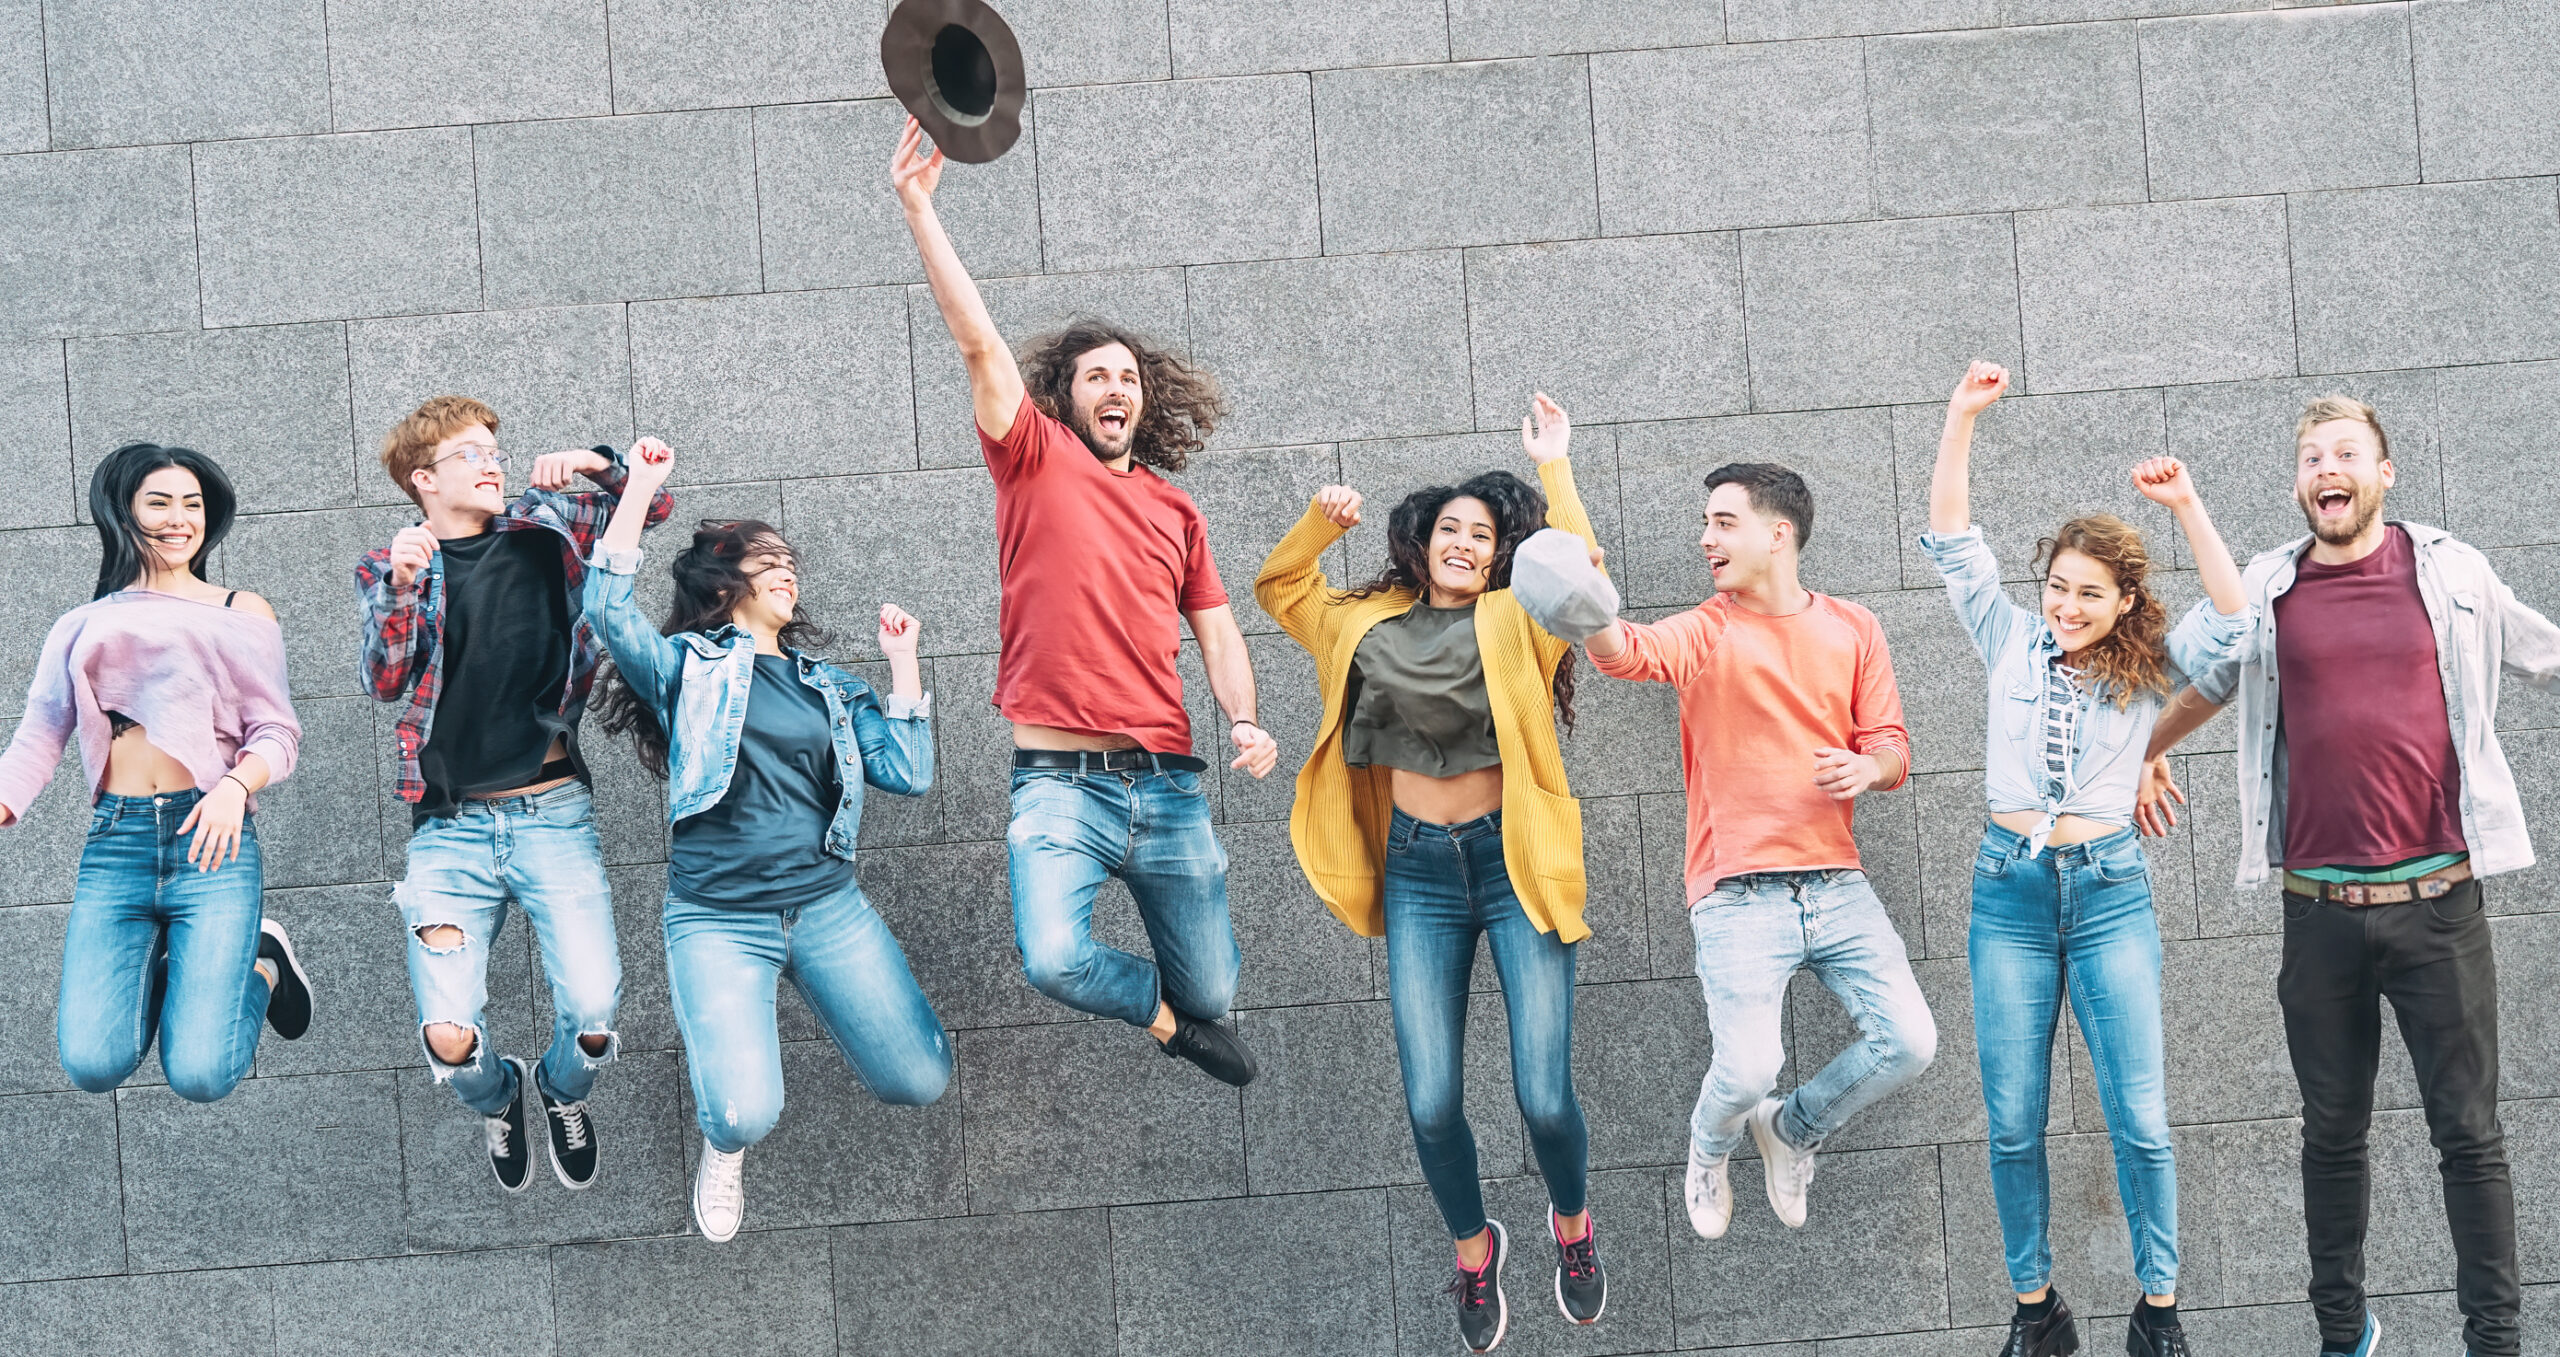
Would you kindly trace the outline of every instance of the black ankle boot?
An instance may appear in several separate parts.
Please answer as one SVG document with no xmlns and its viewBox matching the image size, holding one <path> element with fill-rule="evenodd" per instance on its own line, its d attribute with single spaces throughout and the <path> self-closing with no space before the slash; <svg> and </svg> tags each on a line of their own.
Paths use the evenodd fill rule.
<svg viewBox="0 0 2560 1357">
<path fill-rule="evenodd" d="M 2080 1349 L 2074 1316 L 2057 1292 L 2048 1291 L 2048 1301 L 2042 1306 L 2021 1305 L 2013 1317 L 2008 1338 L 1998 1357 L 2068 1357 Z"/>
</svg>

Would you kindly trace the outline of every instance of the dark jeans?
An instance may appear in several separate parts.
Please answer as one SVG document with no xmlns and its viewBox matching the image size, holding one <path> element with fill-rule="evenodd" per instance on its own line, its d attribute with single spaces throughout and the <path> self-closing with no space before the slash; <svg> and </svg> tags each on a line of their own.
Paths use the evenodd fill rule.
<svg viewBox="0 0 2560 1357">
<path fill-rule="evenodd" d="M 2351 1349 L 2361 1334 L 2366 1311 L 2364 1253 L 2371 1193 L 2367 1144 L 2380 1043 L 2379 997 L 2389 997 L 2414 1066 L 2442 1177 L 2446 1212 L 2457 1255 L 2457 1297 L 2474 1357 L 2511 1357 L 2519 1352 L 2520 1289 L 2512 1186 L 2497 1109 L 2498 1063 L 2495 962 L 2479 884 L 2472 880 L 2438 900 L 2352 909 L 2287 893 L 2279 989 L 2292 1059 L 2304 1104 L 2302 1168 L 2313 1303 L 2325 1346 Z"/>
</svg>

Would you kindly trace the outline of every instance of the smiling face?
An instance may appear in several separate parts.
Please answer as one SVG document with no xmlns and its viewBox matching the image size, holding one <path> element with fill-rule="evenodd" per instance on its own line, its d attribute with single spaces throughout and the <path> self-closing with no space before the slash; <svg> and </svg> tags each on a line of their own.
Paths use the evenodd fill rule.
<svg viewBox="0 0 2560 1357">
<path fill-rule="evenodd" d="M 1427 546 L 1430 583 L 1438 606 L 1459 606 L 1480 596 L 1488 588 L 1488 572 L 1499 548 L 1498 529 L 1492 507 L 1474 496 L 1457 495 L 1440 505 Z"/>
<path fill-rule="evenodd" d="M 2042 613 L 2065 655 L 2076 654 L 2106 639 L 2133 605 L 2135 599 L 2119 586 L 2112 572 L 2100 562 L 2081 552 L 2065 549 L 2055 551 L 2042 592 Z"/>
<path fill-rule="evenodd" d="M 486 425 L 470 424 L 435 444 L 429 465 L 411 474 L 421 508 L 477 517 L 492 517 L 504 511 L 506 501 L 504 465 L 487 464 L 499 448 L 494 434 Z"/>
<path fill-rule="evenodd" d="M 2386 490 L 2394 483 L 2395 473 L 2372 427 L 2358 419 L 2334 419 L 2313 425 L 2302 433 L 2297 446 L 2296 496 L 2311 530 L 2320 542 L 2332 545 L 2351 544 L 2371 529 L 2381 514 Z"/>
<path fill-rule="evenodd" d="M 1072 426 L 1100 460 L 1111 461 L 1130 454 L 1136 426 L 1145 406 L 1139 358 L 1124 344 L 1110 343 L 1077 355 L 1072 383 Z"/>
<path fill-rule="evenodd" d="M 1783 516 L 1765 514 L 1751 504 L 1748 487 L 1730 482 L 1715 487 L 1708 496 L 1700 546 L 1709 566 L 1718 592 L 1750 590 L 1768 580 L 1779 551 L 1793 548 L 1794 522 Z"/>
<path fill-rule="evenodd" d="M 145 477 L 132 499 L 131 510 L 146 558 L 155 570 L 185 571 L 200 550 L 206 535 L 208 519 L 204 496 L 197 475 L 182 467 L 161 467 Z"/>
<path fill-rule="evenodd" d="M 732 622 L 755 633 L 778 634 L 794 617 L 797 600 L 796 558 L 788 545 L 777 538 L 761 538 L 751 544 L 739 567 L 751 585 L 752 592 L 732 608 Z"/>
</svg>

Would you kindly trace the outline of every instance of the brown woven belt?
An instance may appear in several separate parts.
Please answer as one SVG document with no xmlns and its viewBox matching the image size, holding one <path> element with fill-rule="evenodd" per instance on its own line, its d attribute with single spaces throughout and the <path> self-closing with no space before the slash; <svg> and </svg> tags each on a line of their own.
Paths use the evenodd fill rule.
<svg viewBox="0 0 2560 1357">
<path fill-rule="evenodd" d="M 2405 903 L 2419 899 L 2435 900 L 2449 894 L 2456 885 L 2473 877 L 2472 865 L 2466 860 L 2416 878 L 2398 882 L 2329 882 L 2285 871 L 2282 879 L 2285 892 L 2351 907 L 2364 907 Z"/>
</svg>

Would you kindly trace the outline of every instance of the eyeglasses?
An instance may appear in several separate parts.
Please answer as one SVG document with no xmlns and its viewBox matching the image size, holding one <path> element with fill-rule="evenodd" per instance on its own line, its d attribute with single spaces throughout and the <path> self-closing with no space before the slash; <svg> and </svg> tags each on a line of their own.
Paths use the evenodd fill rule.
<svg viewBox="0 0 2560 1357">
<path fill-rule="evenodd" d="M 446 460 L 460 458 L 470 467 L 483 470 L 502 470 L 508 459 L 508 453 L 493 446 L 467 445 L 431 463 L 430 468 Z"/>
</svg>

